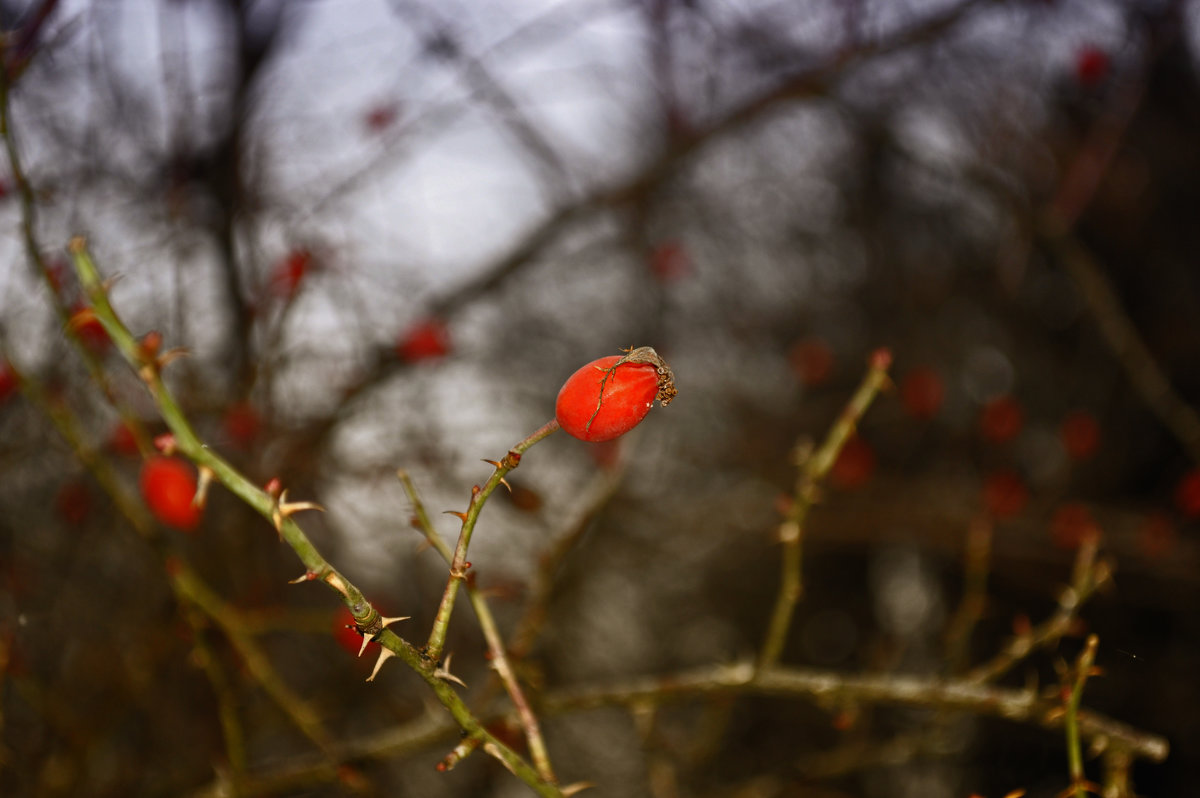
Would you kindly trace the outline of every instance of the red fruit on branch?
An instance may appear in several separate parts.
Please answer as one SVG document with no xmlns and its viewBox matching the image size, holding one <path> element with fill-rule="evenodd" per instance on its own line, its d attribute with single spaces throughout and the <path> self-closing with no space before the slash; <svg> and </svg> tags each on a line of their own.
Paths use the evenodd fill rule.
<svg viewBox="0 0 1200 798">
<path fill-rule="evenodd" d="M 448 330 L 445 324 L 437 319 L 427 319 L 413 325 L 401 336 L 396 345 L 397 356 L 403 361 L 411 363 L 439 358 L 449 353 L 452 348 Z"/>
<path fill-rule="evenodd" d="M 102 354 L 110 344 L 110 339 L 107 332 L 91 307 L 79 305 L 72 308 L 68 325 L 75 333 L 82 344 L 94 354 Z"/>
<path fill-rule="evenodd" d="M 199 524 L 201 512 L 193 503 L 197 488 L 197 482 L 192 466 L 174 457 L 155 456 L 148 459 L 141 468 L 140 487 L 142 495 L 151 512 L 160 522 L 183 531 L 191 531 Z"/>
<path fill-rule="evenodd" d="M 676 394 L 672 371 L 651 347 L 630 350 L 626 355 L 603 357 L 583 366 L 567 379 L 557 396 L 555 412 L 558 423 L 567 433 L 578 439 L 590 442 L 608 441 L 623 435 L 641 422 L 657 398 L 665 407 Z"/>
</svg>

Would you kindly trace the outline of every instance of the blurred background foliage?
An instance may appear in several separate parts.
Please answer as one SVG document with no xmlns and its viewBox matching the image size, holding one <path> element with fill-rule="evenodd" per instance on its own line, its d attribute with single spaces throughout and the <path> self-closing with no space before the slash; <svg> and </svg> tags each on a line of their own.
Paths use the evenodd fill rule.
<svg viewBox="0 0 1200 798">
<path fill-rule="evenodd" d="M 994 523 L 987 604 L 970 643 L 973 663 L 1052 610 L 1082 528 L 1098 528 L 1118 567 L 1114 587 L 1092 601 L 1058 652 L 1073 658 L 1086 629 L 1100 634 L 1103 677 L 1089 682 L 1086 704 L 1173 741 L 1170 760 L 1134 769 L 1141 795 L 1186 795 L 1200 767 L 1198 730 L 1200 426 L 1191 408 L 1200 400 L 1200 82 L 1200 9 L 1184 0 L 925 0 L 445 2 L 318 0 L 6 0 L 1 4 L 7 156 L 0 167 L 0 322 L 9 366 L 0 371 L 0 627 L 3 723 L 0 791 L 7 795 L 179 795 L 201 790 L 232 768 L 213 685 L 232 695 L 250 773 L 312 756 L 313 750 L 211 623 L 188 624 L 153 550 L 138 538 L 78 456 L 84 450 L 133 490 L 141 461 L 116 412 L 62 332 L 82 298 L 64 252 L 69 237 L 85 234 L 128 326 L 191 351 L 166 373 L 205 440 L 260 484 L 277 475 L 292 494 L 327 506 L 302 522 L 326 556 L 422 640 L 445 582 L 445 565 L 421 545 L 394 469 L 408 469 L 431 511 L 462 507 L 485 465 L 551 416 L 557 386 L 582 363 L 631 345 L 653 345 L 675 368 L 680 397 L 616 446 L 586 445 L 560 434 L 537 447 L 485 512 L 470 559 L 506 630 L 517 618 L 542 552 L 571 529 L 583 532 L 555 575 L 547 625 L 526 663 L 534 685 L 568 686 L 752 656 L 776 592 L 780 498 L 792 490 L 796 441 L 822 436 L 857 383 L 872 348 L 891 347 L 897 388 L 880 399 L 837 464 L 805 537 L 805 591 L 783 662 L 849 671 L 948 674 L 943 632 L 961 597 L 963 545 L 973 519 Z M 547 734 L 558 771 L 606 796 L 877 796 L 1058 795 L 1068 782 L 1059 733 L 963 717 L 901 755 L 880 756 L 887 743 L 935 725 L 929 712 L 861 707 L 855 713 L 758 698 L 667 711 L 649 733 L 622 709 L 548 717 Z M 312 705 L 333 740 L 373 734 L 428 712 L 421 684 L 399 666 L 364 686 L 364 666 L 333 642 L 345 622 L 327 591 L 288 584 L 299 564 L 266 523 L 217 487 L 194 535 L 165 531 L 166 543 L 238 611 L 288 686 Z M 442 775 L 433 769 L 452 743 L 445 739 L 279 790 L 285 794 L 519 795 L 526 789 L 481 755 Z M 164 431 L 146 392 L 97 328 L 76 324 L 119 399 L 155 433 Z M 472 613 L 461 605 L 450 630 L 456 670 L 474 689 L 488 674 Z M 1054 654 L 1034 657 L 1004 681 L 1055 683 Z M 56 409 L 76 418 L 81 437 L 70 447 L 46 417 Z M 41 388 L 40 401 L 17 389 L 16 371 Z"/>
</svg>

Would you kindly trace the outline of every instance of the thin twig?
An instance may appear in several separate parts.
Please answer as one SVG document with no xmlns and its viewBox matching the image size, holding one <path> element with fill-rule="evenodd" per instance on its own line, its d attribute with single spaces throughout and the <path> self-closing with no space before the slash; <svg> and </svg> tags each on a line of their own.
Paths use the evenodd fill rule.
<svg viewBox="0 0 1200 798">
<path fill-rule="evenodd" d="M 468 597 L 475 612 L 489 649 L 492 665 L 503 683 L 517 713 L 528 744 L 534 765 L 544 780 L 554 783 L 556 779 L 537 717 L 529 705 L 507 655 L 503 639 L 484 595 L 471 579 L 466 586 Z M 413 482 L 407 472 L 401 469 L 397 474 L 413 506 L 418 525 L 430 544 L 449 565 L 453 562 L 454 553 L 432 524 Z"/>
<path fill-rule="evenodd" d="M 803 454 L 792 502 L 777 534 L 783 546 L 780 587 L 759 656 L 759 667 L 769 668 L 778 662 L 786 641 L 793 614 L 803 590 L 801 568 L 803 530 L 809 511 L 818 498 L 819 486 L 832 467 L 845 444 L 855 432 L 858 423 L 874 399 L 889 383 L 888 371 L 892 358 L 889 350 L 881 349 L 873 353 L 869 360 L 867 372 L 862 382 L 830 429 L 822 446 L 810 455 Z"/>
<path fill-rule="evenodd" d="M 980 684 L 993 681 L 1001 676 L 1034 651 L 1056 643 L 1069 629 L 1080 607 L 1098 589 L 1107 583 L 1111 577 L 1112 569 L 1108 561 L 1096 561 L 1098 542 L 1094 536 L 1089 536 L 1081 545 L 1074 565 L 1072 583 L 1060 593 L 1057 609 L 1053 615 L 1026 633 L 1020 634 L 1011 639 L 1000 653 L 987 662 L 976 667 L 965 675 L 966 681 Z"/>
<path fill-rule="evenodd" d="M 494 466 L 493 473 L 482 487 L 474 485 L 467 510 L 462 513 L 452 513 L 462 521 L 459 539 L 450 562 L 450 574 L 424 653 L 430 660 L 439 660 L 444 649 L 449 621 L 460 584 L 466 579 L 466 572 L 470 565 L 466 558 L 472 534 L 483 506 L 492 493 L 504 480 L 505 476 L 519 465 L 522 455 L 532 446 L 560 429 L 556 418 L 551 420 L 517 444 L 499 461 L 487 461 Z"/>
<path fill-rule="evenodd" d="M 1094 786 L 1086 781 L 1084 774 L 1080 734 L 1079 711 L 1083 691 L 1088 678 L 1092 675 L 1094 661 L 1098 644 L 1098 637 L 1094 633 L 1088 637 L 1083 650 L 1079 655 L 1072 674 L 1073 680 L 1069 686 L 1064 686 L 1064 691 L 1068 691 L 1063 714 L 1063 724 L 1065 732 L 1072 792 L 1075 798 L 1085 798 Z"/>
</svg>

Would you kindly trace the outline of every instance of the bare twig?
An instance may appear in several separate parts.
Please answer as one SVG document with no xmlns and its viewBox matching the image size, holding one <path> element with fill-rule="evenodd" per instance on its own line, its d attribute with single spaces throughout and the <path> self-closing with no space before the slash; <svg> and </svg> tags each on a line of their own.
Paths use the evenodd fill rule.
<svg viewBox="0 0 1200 798">
<path fill-rule="evenodd" d="M 888 372 L 893 358 L 888 350 L 880 349 L 873 353 L 869 361 L 867 373 L 859 387 L 831 428 L 822 446 L 815 452 L 803 455 L 792 503 L 778 531 L 779 539 L 783 546 L 780 587 L 759 657 L 759 667 L 768 668 L 777 663 L 782 652 L 795 608 L 802 594 L 801 562 L 803 529 L 809 511 L 818 498 L 818 486 L 831 469 L 843 447 L 853 434 L 859 421 L 876 396 L 889 384 Z"/>
</svg>

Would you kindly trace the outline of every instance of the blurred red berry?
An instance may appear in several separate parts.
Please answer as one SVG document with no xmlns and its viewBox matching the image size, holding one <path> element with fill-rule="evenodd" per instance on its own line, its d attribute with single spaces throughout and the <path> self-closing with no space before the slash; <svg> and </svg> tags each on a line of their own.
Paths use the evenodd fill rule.
<svg viewBox="0 0 1200 798">
<path fill-rule="evenodd" d="M 876 456 L 871 446 L 856 434 L 846 442 L 833 465 L 830 474 L 831 484 L 842 489 L 854 489 L 865 485 L 873 475 L 876 464 Z"/>
<path fill-rule="evenodd" d="M 231 442 L 238 448 L 245 449 L 250 446 L 258 435 L 261 427 L 261 418 L 251 402 L 243 401 L 230 405 L 225 412 L 223 419 L 223 424 L 226 434 Z"/>
<path fill-rule="evenodd" d="M 1059 505 L 1053 513 L 1050 524 L 1051 537 L 1056 546 L 1063 549 L 1076 549 L 1088 538 L 1099 536 L 1100 530 L 1087 506 L 1078 502 L 1070 502 Z"/>
<path fill-rule="evenodd" d="M 1183 475 L 1177 484 L 1174 499 L 1177 507 L 1182 514 L 1190 519 L 1200 517 L 1200 467 L 1194 468 Z"/>
<path fill-rule="evenodd" d="M 448 330 L 445 324 L 437 319 L 427 319 L 414 324 L 401 336 L 396 345 L 397 356 L 403 361 L 411 363 L 443 357 L 451 351 L 451 343 Z"/>
<path fill-rule="evenodd" d="M 1107 77 L 1110 66 L 1110 57 L 1106 51 L 1093 45 L 1088 45 L 1078 51 L 1075 64 L 1076 78 L 1079 84 L 1086 88 L 1091 88 L 1097 85 Z"/>
<path fill-rule="evenodd" d="M 789 360 L 791 367 L 806 387 L 816 387 L 825 383 L 832 377 L 835 365 L 833 352 L 827 343 L 821 339 L 813 337 L 801 340 L 792 347 L 789 353 Z"/>
<path fill-rule="evenodd" d="M 1151 559 L 1158 559 L 1168 554 L 1174 549 L 1178 533 L 1175 525 L 1167 514 L 1160 512 L 1153 512 L 1146 517 L 1139 526 L 1137 537 L 1137 546 L 1143 555 Z"/>
<path fill-rule="evenodd" d="M 1093 415 L 1084 409 L 1071 410 L 1064 419 L 1060 428 L 1060 434 L 1064 448 L 1070 458 L 1077 461 L 1087 460 L 1098 450 L 1100 442 L 1100 429 L 1099 424 Z"/>
<path fill-rule="evenodd" d="M 140 477 L 140 487 L 143 498 L 154 516 L 162 523 L 184 531 L 192 531 L 199 523 L 202 511 L 192 504 L 197 488 L 195 473 L 191 465 L 175 457 L 156 456 L 148 459 L 143 465 Z"/>
<path fill-rule="evenodd" d="M 71 309 L 69 325 L 84 346 L 95 354 L 102 354 L 110 344 L 110 339 L 107 332 L 91 307 L 77 305 Z"/>
<path fill-rule="evenodd" d="M 903 405 L 907 413 L 916 419 L 927 420 L 937 415 L 943 404 L 945 396 L 945 385 L 939 373 L 931 367 L 921 366 L 913 369 L 906 374 L 901 383 L 900 390 Z"/>
<path fill-rule="evenodd" d="M 19 383 L 15 374 L 7 362 L 0 361 L 0 403 L 3 403 L 17 392 L 19 388 Z"/>
<path fill-rule="evenodd" d="M 986 403 L 983 408 L 980 419 L 980 429 L 984 438 L 990 442 L 1000 444 L 1010 441 L 1020 433 L 1024 422 L 1024 414 L 1019 404 L 1010 396 L 1005 395 L 994 399 Z"/>
<path fill-rule="evenodd" d="M 692 262 L 682 243 L 673 240 L 661 243 L 651 250 L 649 261 L 650 271 L 657 281 L 661 283 L 670 283 L 686 277 L 692 273 Z"/>
<path fill-rule="evenodd" d="M 362 646 L 363 635 L 359 633 L 352 614 L 348 608 L 342 606 L 337 613 L 333 625 L 333 632 L 336 642 L 344 649 L 357 656 Z M 370 642 L 367 648 L 378 647 L 378 643 Z"/>
<path fill-rule="evenodd" d="M 399 108 L 395 103 L 377 105 L 370 109 L 364 116 L 364 124 L 368 131 L 376 134 L 381 133 L 394 125 L 399 117 Z"/>
<path fill-rule="evenodd" d="M 568 378 L 561 388 L 556 400 L 555 416 L 562 429 L 575 438 L 589 442 L 608 441 L 623 435 L 637 425 L 647 414 L 658 393 L 658 376 L 656 367 L 652 364 L 627 362 L 616 365 L 621 359 L 621 355 L 600 358 L 584 365 Z"/>
<path fill-rule="evenodd" d="M 1021 513 L 1027 504 L 1029 493 L 1024 481 L 1015 472 L 1007 470 L 999 470 L 988 475 L 984 480 L 983 493 L 983 501 L 985 512 L 993 518 L 999 520 L 1009 519 Z"/>
<path fill-rule="evenodd" d="M 71 525 L 80 525 L 85 521 L 90 513 L 92 505 L 91 495 L 86 485 L 82 481 L 74 480 L 63 485 L 58 492 L 55 502 L 56 509 L 60 518 Z"/>
<path fill-rule="evenodd" d="M 306 276 L 313 270 L 314 260 L 312 253 L 305 248 L 292 251 L 276 264 L 270 278 L 270 288 L 273 294 L 280 297 L 289 299 L 295 296 Z"/>
</svg>

